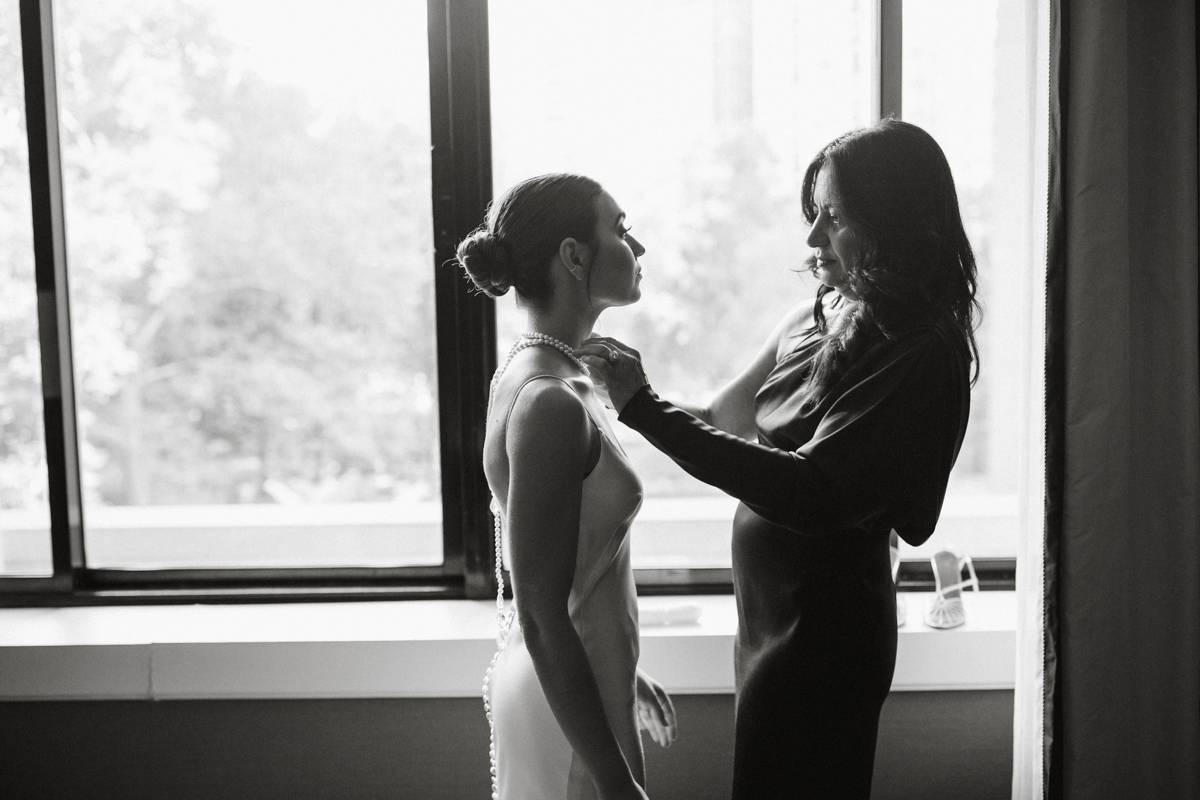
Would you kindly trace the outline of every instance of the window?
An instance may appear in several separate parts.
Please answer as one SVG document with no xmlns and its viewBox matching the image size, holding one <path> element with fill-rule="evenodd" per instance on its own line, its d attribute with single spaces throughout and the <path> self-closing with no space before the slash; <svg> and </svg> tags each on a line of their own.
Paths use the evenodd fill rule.
<svg viewBox="0 0 1200 800">
<path fill-rule="evenodd" d="M 643 353 L 657 389 L 668 396 L 697 399 L 713 395 L 751 360 L 786 310 L 815 296 L 815 279 L 803 270 L 807 229 L 800 210 L 800 185 L 811 156 L 835 134 L 875 119 L 871 101 L 877 29 L 875 3 L 731 2 L 724 0 L 614 1 L 601 4 L 564 4 L 548 0 L 497 3 L 490 11 L 493 156 L 498 191 L 527 176 L 556 171 L 582 172 L 599 180 L 622 205 L 647 253 L 643 258 L 643 299 L 633 307 L 605 311 L 599 331 L 629 341 Z M 646 497 L 631 538 L 635 569 L 729 569 L 731 524 L 737 501 L 694 480 L 637 435 L 620 436 L 644 484 Z M 506 348 L 525 322 L 511 297 L 499 301 L 499 345 Z M 547 46 L 527 47 L 529 35 Z"/>
<path fill-rule="evenodd" d="M 1029 185 L 1015 190 L 1002 176 L 1031 168 L 1025 121 L 1023 8 L 993 1 L 966 8 L 917 0 L 859 0 L 847 3 L 711 0 L 567 4 L 538 0 L 356 0 L 339 3 L 102 0 L 23 0 L 2 6 L 0 40 L 27 45 L 0 47 L 0 225 L 21 232 L 0 242 L 18 301 L 0 312 L 5 407 L 0 457 L 0 586 L 14 597 L 141 597 L 488 596 L 492 531 L 479 458 L 487 385 L 498 356 L 524 325 L 509 296 L 497 303 L 472 295 L 449 261 L 457 241 L 479 223 L 491 195 L 532 174 L 562 170 L 592 174 L 623 204 L 647 249 L 644 301 L 606 314 L 600 330 L 637 344 L 665 394 L 696 399 L 715 392 L 749 360 L 785 309 L 814 296 L 814 280 L 801 270 L 806 232 L 799 208 L 799 182 L 815 150 L 841 131 L 871 121 L 889 101 L 941 140 L 954 168 L 980 266 L 988 315 L 980 335 L 984 365 L 969 436 L 947 504 L 945 537 L 972 555 L 1004 559 L 1011 572 L 1016 519 L 1005 388 L 1021 365 L 1002 321 L 1020 311 L 1032 268 L 1005 268 L 1035 253 Z M 692 480 L 634 435 L 624 437 L 648 491 L 633 540 L 642 585 L 727 588 L 732 500 Z M 38 358 L 64 375 L 61 400 L 39 382 Z M 31 89 L 28 164 L 24 152 L 22 85 Z M 49 275 L 39 326 L 34 252 L 39 276 Z"/>
<path fill-rule="evenodd" d="M 414 3 L 358 3 L 352 16 L 337 5 L 223 2 L 167 3 L 57 2 L 55 34 L 67 231 L 86 546 L 89 566 L 140 569 L 405 566 L 442 564 L 433 301 L 427 38 L 424 7 Z"/>
<path fill-rule="evenodd" d="M 941 144 L 954 172 L 964 222 L 977 259 L 980 299 L 984 313 L 977 337 L 982 367 L 973 395 L 970 425 L 952 479 L 938 532 L 923 548 L 901 548 L 902 558 L 926 557 L 948 545 L 981 560 L 1013 559 L 1018 549 L 1021 467 L 1028 460 L 1020 450 L 1026 438 L 1022 428 L 1031 394 L 1029 383 L 1036 346 L 1031 340 L 1032 295 L 1044 276 L 1044 193 L 1033 177 L 1044 170 L 1046 147 L 1035 135 L 1037 114 L 1035 68 L 1034 9 L 1028 4 L 990 0 L 962 4 L 949 0 L 907 0 L 903 7 L 903 117 L 927 129 Z"/>
<path fill-rule="evenodd" d="M 901 78 L 884 105 L 929 130 L 942 144 L 955 174 L 962 210 L 978 258 L 984 319 L 978 334 L 983 368 L 973 399 L 972 419 L 937 534 L 922 548 L 902 547 L 902 557 L 918 561 L 947 546 L 985 560 L 1014 558 L 1017 540 L 1020 403 L 1011 391 L 1029 371 L 1028 327 L 1019 324 L 1042 257 L 1034 232 L 1042 209 L 1032 191 L 1031 63 L 1024 6 L 1015 3 L 912 0 L 903 4 L 900 29 L 881 30 L 877 3 L 675 0 L 646 4 L 631 0 L 584 6 L 539 0 L 515 0 L 494 6 L 490 15 L 493 154 L 498 191 L 529 175 L 552 171 L 578 171 L 598 178 L 623 205 L 645 247 L 643 299 L 635 306 L 605 312 L 600 332 L 628 340 L 643 352 L 657 389 L 668 397 L 702 398 L 715 392 L 747 364 L 785 310 L 814 296 L 814 280 L 801 272 L 806 231 L 798 203 L 803 172 L 819 148 L 843 131 L 876 119 L 879 107 L 873 97 L 879 36 L 902 42 Z M 665 569 L 728 568 L 730 523 L 736 501 L 691 479 L 637 435 L 621 437 L 646 485 L 646 498 L 632 537 L 635 567 Z M 498 305 L 499 347 L 506 348 L 525 322 L 511 297 Z M 530 49 L 529 36 L 545 44 Z"/>
<path fill-rule="evenodd" d="M 0 2 L 0 231 L 0 285 L 5 286 L 5 300 L 0 305 L 0 576 L 46 576 L 52 573 L 45 436 L 42 423 L 42 374 L 38 324 L 38 301 L 34 269 L 27 139 L 25 127 L 20 32 L 17 3 Z"/>
</svg>

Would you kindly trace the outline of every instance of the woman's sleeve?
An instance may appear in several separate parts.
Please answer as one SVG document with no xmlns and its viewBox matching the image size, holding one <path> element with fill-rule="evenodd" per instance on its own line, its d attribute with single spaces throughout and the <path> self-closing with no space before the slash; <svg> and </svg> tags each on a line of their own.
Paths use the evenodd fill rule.
<svg viewBox="0 0 1200 800">
<path fill-rule="evenodd" d="M 969 392 L 963 355 L 939 333 L 914 336 L 913 341 L 865 369 L 852 370 L 844 380 L 851 383 L 823 417 L 813 437 L 796 451 L 787 451 L 740 439 L 715 429 L 661 399 L 646 386 L 621 410 L 619 420 L 637 431 L 696 478 L 735 496 L 763 518 L 802 534 L 821 536 L 852 528 L 895 528 L 909 544 L 921 544 L 931 535 L 939 515 L 949 473 L 959 450 L 969 408 Z"/>
</svg>

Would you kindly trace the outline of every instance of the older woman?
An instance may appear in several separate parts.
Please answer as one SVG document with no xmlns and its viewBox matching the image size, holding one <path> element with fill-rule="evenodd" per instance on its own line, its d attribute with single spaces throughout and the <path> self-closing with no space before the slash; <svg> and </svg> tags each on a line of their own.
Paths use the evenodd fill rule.
<svg viewBox="0 0 1200 800">
<path fill-rule="evenodd" d="M 890 688 L 897 646 L 895 590 L 890 571 L 889 533 L 917 546 L 932 535 L 968 419 L 977 267 L 963 227 L 950 169 L 940 147 L 923 129 L 892 119 L 842 135 L 825 147 L 809 165 L 803 185 L 803 209 L 810 226 L 808 266 L 822 282 L 815 304 L 795 309 L 781 321 L 755 360 L 707 406 L 671 405 L 648 388 L 637 351 L 611 338 L 590 338 L 578 352 L 604 386 L 619 418 L 696 477 L 742 500 L 733 522 L 733 575 L 737 600 L 735 798 L 869 798 L 880 710 Z"/>
</svg>

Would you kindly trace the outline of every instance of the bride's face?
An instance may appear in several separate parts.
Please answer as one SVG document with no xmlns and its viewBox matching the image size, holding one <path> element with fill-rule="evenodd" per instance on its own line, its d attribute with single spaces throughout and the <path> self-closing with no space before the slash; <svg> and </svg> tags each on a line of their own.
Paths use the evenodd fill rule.
<svg viewBox="0 0 1200 800">
<path fill-rule="evenodd" d="M 588 281 L 588 295 L 593 306 L 600 308 L 629 305 L 641 298 L 640 284 L 642 275 L 638 258 L 645 253 L 645 248 L 629 233 L 630 229 L 625 213 L 607 192 L 602 192 L 595 200 L 598 218 Z"/>
</svg>

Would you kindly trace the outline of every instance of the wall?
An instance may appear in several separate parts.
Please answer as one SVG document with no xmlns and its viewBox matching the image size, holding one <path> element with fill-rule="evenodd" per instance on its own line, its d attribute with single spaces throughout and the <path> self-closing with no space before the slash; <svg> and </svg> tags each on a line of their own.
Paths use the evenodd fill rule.
<svg viewBox="0 0 1200 800">
<path fill-rule="evenodd" d="M 382 699 L 374 700 L 291 700 L 20 702 L 0 703 L 0 796 L 8 800 L 212 798 L 284 799 L 417 798 L 432 800 L 487 797 L 487 729 L 480 702 L 472 699 Z M 1012 691 L 1007 691 L 894 692 L 884 707 L 877 758 L 874 799 L 1008 800 L 1012 762 Z M 655 800 L 728 798 L 732 761 L 732 698 L 726 694 L 675 697 L 681 730 L 680 740 L 668 751 L 647 745 L 649 795 Z"/>
</svg>

